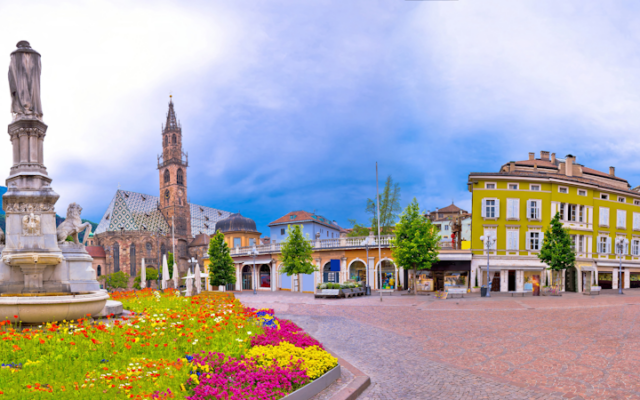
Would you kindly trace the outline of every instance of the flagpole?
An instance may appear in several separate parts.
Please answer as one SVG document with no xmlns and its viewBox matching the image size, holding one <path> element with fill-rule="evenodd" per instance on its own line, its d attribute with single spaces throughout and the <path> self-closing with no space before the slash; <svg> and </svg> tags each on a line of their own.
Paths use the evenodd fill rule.
<svg viewBox="0 0 640 400">
<path fill-rule="evenodd" d="M 381 238 L 380 215 L 379 197 L 378 176 L 378 165 L 376 161 L 376 202 L 378 226 L 378 239 L 379 261 L 380 265 L 379 266 L 379 285 L 380 301 L 382 301 L 382 274 L 381 270 L 382 266 L 381 255 Z"/>
<path fill-rule="evenodd" d="M 177 266 L 176 260 L 175 245 L 175 231 L 174 216 L 172 216 L 172 238 L 173 258 L 173 263 L 176 268 Z M 175 270 L 173 273 L 174 277 L 176 273 L 176 271 Z M 176 287 L 176 289 L 180 289 L 178 288 Z M 174 284 L 175 286 L 175 281 Z"/>
</svg>

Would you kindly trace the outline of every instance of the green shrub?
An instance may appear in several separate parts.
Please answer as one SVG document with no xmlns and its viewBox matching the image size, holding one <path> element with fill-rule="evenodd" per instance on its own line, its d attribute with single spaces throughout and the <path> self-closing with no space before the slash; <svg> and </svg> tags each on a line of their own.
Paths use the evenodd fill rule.
<svg viewBox="0 0 640 400">
<path fill-rule="evenodd" d="M 99 279 L 104 280 L 105 284 L 108 289 L 126 289 L 128 286 L 129 276 L 130 275 L 122 271 L 113 273 L 100 276 Z"/>
<path fill-rule="evenodd" d="M 146 277 L 147 281 L 154 281 L 158 279 L 158 272 L 156 269 L 152 268 L 146 268 Z M 139 274 L 135 277 L 133 287 L 136 289 L 141 289 L 141 275 Z"/>
</svg>

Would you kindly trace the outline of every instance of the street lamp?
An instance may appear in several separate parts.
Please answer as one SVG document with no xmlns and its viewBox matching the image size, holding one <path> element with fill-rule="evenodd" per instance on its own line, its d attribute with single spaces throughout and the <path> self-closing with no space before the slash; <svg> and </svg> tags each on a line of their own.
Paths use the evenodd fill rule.
<svg viewBox="0 0 640 400">
<path fill-rule="evenodd" d="M 254 245 L 249 253 L 249 254 L 253 256 L 253 273 L 254 277 L 255 277 L 256 273 L 255 268 L 256 264 L 255 263 L 255 258 L 258 253 L 256 246 Z M 258 294 L 257 293 L 256 289 L 255 278 L 252 277 L 254 295 Z"/>
<path fill-rule="evenodd" d="M 197 262 L 197 260 L 193 257 L 189 260 L 190 266 L 190 270 L 189 274 L 192 275 L 194 272 L 195 265 Z"/>
<path fill-rule="evenodd" d="M 365 246 L 366 250 L 366 255 L 365 274 L 366 284 L 365 288 L 365 292 L 366 296 L 371 294 L 369 282 L 368 268 L 369 258 L 369 245 L 375 244 L 372 241 L 368 235 L 362 242 L 361 245 Z"/>
<path fill-rule="evenodd" d="M 623 294 L 622 267 L 622 261 L 624 257 L 625 253 L 625 248 L 628 249 L 629 242 L 627 238 L 617 237 L 616 240 L 616 252 L 619 259 L 619 277 L 618 282 L 619 290 L 619 294 Z"/>
<path fill-rule="evenodd" d="M 490 297 L 492 282 L 490 279 L 490 266 L 489 261 L 490 255 L 490 251 L 496 243 L 496 238 L 491 235 L 487 236 L 481 236 L 480 239 L 484 244 L 484 245 L 487 250 L 487 290 L 486 297 Z"/>
</svg>

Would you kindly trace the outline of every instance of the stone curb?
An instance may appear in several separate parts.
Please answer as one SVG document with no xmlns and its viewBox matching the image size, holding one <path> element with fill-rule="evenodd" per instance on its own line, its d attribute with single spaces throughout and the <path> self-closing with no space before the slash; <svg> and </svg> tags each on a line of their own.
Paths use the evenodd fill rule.
<svg viewBox="0 0 640 400">
<path fill-rule="evenodd" d="M 338 362 L 341 367 L 345 368 L 351 372 L 354 376 L 354 380 L 331 397 L 330 400 L 356 400 L 362 392 L 371 384 L 370 377 L 365 374 L 348 362 L 340 357 L 332 351 L 325 347 L 326 350 L 335 357 L 338 358 Z"/>
</svg>

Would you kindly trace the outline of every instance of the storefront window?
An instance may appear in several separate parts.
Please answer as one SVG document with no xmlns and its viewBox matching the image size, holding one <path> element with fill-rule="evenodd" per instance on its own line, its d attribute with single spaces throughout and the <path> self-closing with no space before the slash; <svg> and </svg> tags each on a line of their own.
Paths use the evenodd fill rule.
<svg viewBox="0 0 640 400">
<path fill-rule="evenodd" d="M 418 271 L 417 276 L 417 291 L 434 291 L 434 287 L 433 272 L 429 271 Z"/>
<path fill-rule="evenodd" d="M 463 288 L 467 287 L 468 272 L 459 272 L 447 271 L 445 275 L 444 283 L 445 289 L 450 288 Z"/>
</svg>

